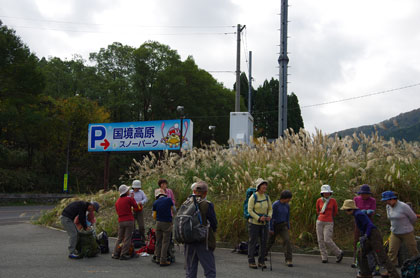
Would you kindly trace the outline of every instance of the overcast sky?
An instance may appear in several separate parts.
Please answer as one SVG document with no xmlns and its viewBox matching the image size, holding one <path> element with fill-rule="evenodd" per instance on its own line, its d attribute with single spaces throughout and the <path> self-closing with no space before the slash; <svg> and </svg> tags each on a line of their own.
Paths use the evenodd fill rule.
<svg viewBox="0 0 420 278">
<path fill-rule="evenodd" d="M 306 129 L 313 133 L 316 128 L 328 133 L 363 125 L 373 124 L 420 107 L 420 0 L 393 1 L 389 0 L 289 0 L 289 76 L 288 93 L 294 92 L 298 96 Z M 242 52 L 241 71 L 248 72 L 247 56 L 249 51 L 253 52 L 252 70 L 256 89 L 265 79 L 278 78 L 279 27 L 280 0 L 152 0 L 0 0 L 0 18 L 4 24 L 16 30 L 18 35 L 38 57 L 57 57 L 71 59 L 74 54 L 80 54 L 87 61 L 89 53 L 96 52 L 114 42 L 137 47 L 148 40 L 156 40 L 178 51 L 183 60 L 189 55 L 193 56 L 199 67 L 210 72 L 219 81 L 231 89 L 235 81 L 236 55 L 236 24 L 246 25 L 242 38 Z M 385 92 L 366 97 L 339 102 L 335 101 L 371 94 Z M 408 86 L 412 87 L 398 90 L 392 90 Z"/>
</svg>

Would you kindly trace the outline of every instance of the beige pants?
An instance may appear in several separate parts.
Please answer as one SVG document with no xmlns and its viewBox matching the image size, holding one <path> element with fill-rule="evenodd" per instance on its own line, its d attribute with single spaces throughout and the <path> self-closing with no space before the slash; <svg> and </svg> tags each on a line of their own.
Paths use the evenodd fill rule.
<svg viewBox="0 0 420 278">
<path fill-rule="evenodd" d="M 402 234 L 397 234 L 391 233 L 389 244 L 388 256 L 391 261 L 394 265 L 398 265 L 398 252 L 402 241 L 405 244 L 409 252 L 410 257 L 414 256 L 419 254 L 419 251 L 417 249 L 417 244 L 415 238 L 414 232 L 410 232 L 412 233 Z"/>
<path fill-rule="evenodd" d="M 172 229 L 172 222 L 165 222 L 157 221 L 156 230 L 156 245 L 155 252 L 156 260 L 160 260 L 160 263 L 164 263 L 167 262 L 167 255 L 170 242 L 171 235 Z"/>
<path fill-rule="evenodd" d="M 316 225 L 316 230 L 319 248 L 320 250 L 322 260 L 327 260 L 328 258 L 328 252 L 327 248 L 336 256 L 340 255 L 342 251 L 337 247 L 333 240 L 333 229 L 334 223 L 332 222 L 325 222 L 317 220 Z"/>
</svg>

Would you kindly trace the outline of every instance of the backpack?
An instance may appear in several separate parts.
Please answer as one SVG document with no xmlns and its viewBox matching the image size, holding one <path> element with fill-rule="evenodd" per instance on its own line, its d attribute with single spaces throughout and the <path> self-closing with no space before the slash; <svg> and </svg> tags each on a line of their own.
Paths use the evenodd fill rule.
<svg viewBox="0 0 420 278">
<path fill-rule="evenodd" d="M 139 231 L 137 229 L 133 231 L 132 238 L 132 243 L 134 246 L 134 248 L 140 248 L 146 245 L 144 238 Z"/>
<path fill-rule="evenodd" d="M 232 252 L 233 253 L 244 254 L 248 254 L 248 242 L 243 241 L 239 243 Z M 257 256 L 258 256 L 259 249 L 259 245 L 257 242 L 254 253 L 254 257 Z"/>
<path fill-rule="evenodd" d="M 81 258 L 86 257 L 95 257 L 100 251 L 100 249 L 92 230 L 88 231 L 86 231 L 78 232 L 78 240 L 76 248 Z"/>
<path fill-rule="evenodd" d="M 103 254 L 109 253 L 109 242 L 108 237 L 106 231 L 102 231 L 98 236 L 97 242 L 98 244 L 100 249 L 100 253 Z"/>
<path fill-rule="evenodd" d="M 192 243 L 203 242 L 207 239 L 209 226 L 205 223 L 203 223 L 201 215 L 199 208 L 199 204 L 205 200 L 203 200 L 199 203 L 196 199 L 196 195 L 191 195 L 180 207 L 174 221 L 174 228 L 173 232 L 175 240 L 179 243 Z"/>
<path fill-rule="evenodd" d="M 251 218 L 251 217 L 248 211 L 248 203 L 249 199 L 253 194 L 254 198 L 254 205 L 258 202 L 263 202 L 268 201 L 268 196 L 269 195 L 265 194 L 266 199 L 257 201 L 256 190 L 256 188 L 252 187 L 250 188 L 248 188 L 246 192 L 246 199 L 244 200 L 243 207 L 243 214 L 245 219 L 247 219 Z"/>
<path fill-rule="evenodd" d="M 405 261 L 401 269 L 402 278 L 419 278 L 420 276 L 420 255 L 417 255 Z"/>
<path fill-rule="evenodd" d="M 151 228 L 149 228 L 148 235 L 148 239 L 146 243 L 146 248 L 145 252 L 147 252 L 149 254 L 154 254 L 156 241 L 155 229 Z"/>
</svg>

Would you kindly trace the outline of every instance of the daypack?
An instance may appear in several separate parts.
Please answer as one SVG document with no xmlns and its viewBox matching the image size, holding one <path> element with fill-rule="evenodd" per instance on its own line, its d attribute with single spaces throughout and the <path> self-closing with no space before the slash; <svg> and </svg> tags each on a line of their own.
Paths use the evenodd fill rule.
<svg viewBox="0 0 420 278">
<path fill-rule="evenodd" d="M 100 250 L 100 253 L 103 254 L 109 253 L 109 242 L 108 237 L 106 231 L 102 231 L 98 236 L 97 238 L 97 242 L 99 246 Z"/>
<path fill-rule="evenodd" d="M 420 276 L 420 255 L 415 256 L 405 261 L 401 269 L 402 278 L 419 278 Z"/>
<path fill-rule="evenodd" d="M 141 253 L 145 252 L 149 254 L 154 254 L 156 241 L 155 229 L 151 228 L 150 228 L 147 235 L 148 238 L 145 246 L 141 247 L 137 252 L 137 253 Z"/>
<path fill-rule="evenodd" d="M 133 231 L 132 238 L 132 243 L 135 249 L 136 248 L 140 248 L 146 245 L 144 238 L 140 232 L 137 229 Z"/>
<path fill-rule="evenodd" d="M 248 203 L 249 199 L 253 194 L 254 198 L 254 206 L 257 202 L 261 202 L 268 201 L 268 196 L 269 195 L 265 194 L 266 199 L 257 201 L 256 190 L 256 188 L 252 187 L 250 188 L 248 188 L 246 192 L 246 199 L 244 200 L 243 207 L 243 214 L 245 219 L 247 219 L 251 218 L 251 217 L 248 211 Z"/>
<path fill-rule="evenodd" d="M 248 254 L 248 242 L 243 241 L 239 243 L 232 252 L 233 253 L 244 254 Z M 258 256 L 259 249 L 259 245 L 257 242 L 254 253 L 254 257 L 257 256 Z"/>
<path fill-rule="evenodd" d="M 205 223 L 203 223 L 201 215 L 199 208 L 199 202 L 197 202 L 195 195 L 191 195 L 180 207 L 176 216 L 174 220 L 174 227 L 173 232 L 175 240 L 179 243 L 191 243 L 202 242 L 207 239 L 209 226 Z M 203 199 L 200 203 L 205 201 Z"/>
<path fill-rule="evenodd" d="M 87 257 L 95 257 L 100 251 L 100 249 L 97 242 L 92 230 L 88 231 L 78 232 L 78 242 L 76 248 L 79 253 L 80 258 Z"/>
</svg>

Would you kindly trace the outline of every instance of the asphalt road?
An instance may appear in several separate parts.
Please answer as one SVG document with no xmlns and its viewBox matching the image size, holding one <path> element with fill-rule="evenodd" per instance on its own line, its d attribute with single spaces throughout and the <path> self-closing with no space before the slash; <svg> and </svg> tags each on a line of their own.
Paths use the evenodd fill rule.
<svg viewBox="0 0 420 278">
<path fill-rule="evenodd" d="M 122 277 L 126 278 L 133 277 L 185 277 L 183 253 L 181 248 L 176 247 L 176 263 L 168 267 L 163 268 L 151 262 L 151 257 L 142 257 L 126 261 L 113 260 L 110 254 L 99 255 L 98 257 L 73 260 L 67 258 L 67 236 L 65 232 L 44 227 L 37 226 L 27 223 L 31 216 L 38 215 L 37 209 L 44 209 L 47 207 L 30 207 L 0 207 L 0 244 L 2 252 L 0 252 L 0 278 L 17 277 L 29 277 L 33 278 L 50 277 L 98 277 L 109 278 Z M 249 269 L 246 255 L 234 254 L 229 249 L 216 249 L 215 254 L 218 277 L 236 277 L 240 278 L 251 277 L 292 277 L 301 278 L 305 277 L 328 278 L 337 277 L 344 278 L 356 276 L 356 271 L 350 267 L 351 258 L 344 258 L 343 262 L 339 264 L 335 263 L 335 258 L 330 258 L 331 263 L 322 264 L 319 256 L 301 255 L 294 255 L 294 268 L 289 268 L 284 265 L 284 258 L 282 253 L 273 253 L 272 258 L 273 271 L 265 270 L 265 271 Z M 200 266 L 198 277 L 204 277 L 202 269 Z M 111 238 L 110 244 L 111 250 L 114 242 Z"/>
</svg>

